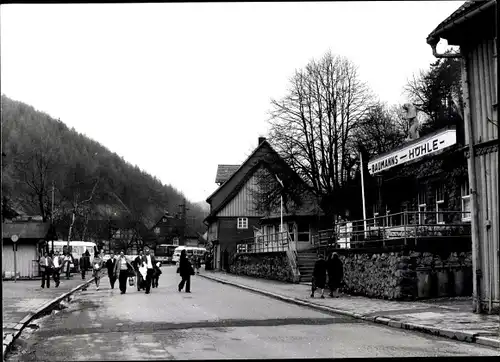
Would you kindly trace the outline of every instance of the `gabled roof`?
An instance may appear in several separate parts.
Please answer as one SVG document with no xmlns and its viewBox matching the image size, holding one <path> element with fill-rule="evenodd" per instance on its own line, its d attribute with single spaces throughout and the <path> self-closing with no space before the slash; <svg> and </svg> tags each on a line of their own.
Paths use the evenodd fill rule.
<svg viewBox="0 0 500 362">
<path fill-rule="evenodd" d="M 2 238 L 9 238 L 13 235 L 18 235 L 20 239 L 44 239 L 47 235 L 50 227 L 50 223 L 36 222 L 16 222 L 12 223 L 2 223 Z"/>
<path fill-rule="evenodd" d="M 241 165 L 218 165 L 218 166 L 215 183 L 216 181 L 217 185 L 219 183 L 223 183 L 229 179 L 237 170 L 240 166 Z"/>
<path fill-rule="evenodd" d="M 224 200 L 211 210 L 210 214 L 205 218 L 204 222 L 205 222 L 212 218 L 230 202 L 244 186 L 246 183 L 257 170 L 265 164 L 264 159 L 266 159 L 270 156 L 273 159 L 272 166 L 279 170 L 285 169 L 288 173 L 293 174 L 293 178 L 295 183 L 299 182 L 308 188 L 307 184 L 292 170 L 272 147 L 267 140 L 263 140 L 259 145 L 238 169 L 230 178 L 239 177 L 240 179 L 238 183 L 230 190 Z M 245 166 L 246 166 L 257 152 L 257 151 L 265 147 L 268 149 L 263 159 L 259 160 L 249 168 L 247 168 L 247 171 L 243 171 Z M 212 194 L 207 201 L 214 197 L 217 193 L 229 186 L 227 181 Z M 282 161 L 276 163 L 276 159 Z"/>
<path fill-rule="evenodd" d="M 223 189 L 229 180 L 233 179 L 240 169 L 254 156 L 259 149 L 263 147 L 263 145 L 268 145 L 266 146 L 271 147 L 269 143 L 264 139 L 258 146 L 247 158 L 241 165 L 237 167 L 237 168 L 229 178 L 225 180 L 224 184 L 223 184 L 210 195 L 206 200 L 207 203 L 211 204 L 210 202 L 214 195 L 215 195 Z"/>
<path fill-rule="evenodd" d="M 443 38 L 448 39 L 448 35 L 464 23 L 480 14 L 482 14 L 495 4 L 495 0 L 479 1 L 472 1 L 467 1 L 448 17 L 443 21 L 431 32 L 427 38 L 427 42 L 430 43 L 432 39 Z M 468 31 L 477 30 L 468 28 Z"/>
</svg>

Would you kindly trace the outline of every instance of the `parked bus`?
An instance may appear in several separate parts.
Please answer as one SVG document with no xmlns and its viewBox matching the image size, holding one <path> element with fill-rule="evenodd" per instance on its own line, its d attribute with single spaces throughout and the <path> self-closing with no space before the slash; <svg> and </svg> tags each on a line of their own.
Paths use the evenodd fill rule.
<svg viewBox="0 0 500 362">
<path fill-rule="evenodd" d="M 79 270 L 79 259 L 83 256 L 81 255 L 88 250 L 90 257 L 91 262 L 94 257 L 94 252 L 97 248 L 97 244 L 93 242 L 79 241 L 70 241 L 69 243 L 72 256 L 73 256 L 75 266 L 74 270 L 77 271 Z M 54 253 L 59 251 L 62 256 L 65 251 L 66 253 L 68 243 L 67 241 L 54 241 Z M 52 241 L 49 241 L 49 250 L 52 246 Z"/>
<path fill-rule="evenodd" d="M 174 252 L 177 247 L 177 245 L 169 244 L 161 244 L 156 246 L 156 250 L 155 255 L 156 259 L 163 264 L 173 263 L 172 259 L 174 254 Z"/>
<path fill-rule="evenodd" d="M 204 256 L 206 252 L 206 248 L 201 247 L 181 246 L 177 246 L 175 250 L 173 256 L 172 261 L 177 264 L 178 263 L 180 259 L 180 255 L 182 250 L 186 250 L 186 254 L 189 259 L 195 256 L 198 256 L 202 258 L 202 264 L 204 261 Z"/>
</svg>

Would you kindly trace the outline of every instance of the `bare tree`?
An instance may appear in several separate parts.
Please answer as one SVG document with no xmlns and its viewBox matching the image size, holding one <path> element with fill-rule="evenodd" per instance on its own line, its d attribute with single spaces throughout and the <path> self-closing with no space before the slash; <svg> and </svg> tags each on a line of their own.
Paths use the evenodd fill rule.
<svg viewBox="0 0 500 362">
<path fill-rule="evenodd" d="M 372 102 L 372 95 L 366 84 L 360 81 L 356 66 L 346 58 L 328 53 L 319 61 L 312 60 L 304 69 L 296 71 L 291 80 L 291 86 L 287 95 L 281 100 L 271 100 L 270 139 L 279 152 L 296 173 L 302 177 L 321 201 L 322 207 L 326 214 L 333 217 L 335 206 L 343 207 L 333 199 L 333 195 L 353 177 L 352 170 L 357 158 L 352 156 L 356 151 L 356 145 L 351 138 L 356 127 L 366 114 Z"/>
<path fill-rule="evenodd" d="M 22 154 L 14 160 L 14 165 L 18 177 L 27 187 L 27 197 L 23 201 L 31 205 L 33 209 L 38 210 L 44 222 L 48 220 L 51 215 L 50 199 L 49 194 L 54 173 L 59 160 L 58 155 L 57 145 L 51 145 L 46 138 L 45 140 L 32 140 L 32 149 Z"/>
<path fill-rule="evenodd" d="M 379 155 L 389 151 L 402 144 L 408 134 L 409 128 L 409 122 L 403 118 L 401 114 L 401 107 L 395 106 L 389 107 L 385 104 L 381 103 L 375 103 L 368 111 L 366 115 L 357 124 L 353 133 L 353 139 L 359 144 L 359 148 L 363 147 L 370 156 Z"/>
<path fill-rule="evenodd" d="M 69 211 L 71 215 L 71 220 L 68 233 L 68 241 L 71 241 L 73 229 L 77 217 L 82 216 L 86 206 L 91 203 L 95 195 L 96 189 L 99 183 L 99 178 L 97 177 L 92 178 L 86 175 L 83 168 L 77 163 L 73 169 L 68 173 L 65 184 L 61 191 L 63 197 L 65 201 L 69 206 Z"/>
</svg>

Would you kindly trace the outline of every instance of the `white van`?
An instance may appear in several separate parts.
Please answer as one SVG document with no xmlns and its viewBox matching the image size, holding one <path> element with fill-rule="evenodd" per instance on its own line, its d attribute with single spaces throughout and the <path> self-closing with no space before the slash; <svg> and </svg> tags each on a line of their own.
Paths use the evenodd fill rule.
<svg viewBox="0 0 500 362">
<path fill-rule="evenodd" d="M 173 253 L 172 261 L 177 264 L 179 264 L 178 263 L 180 259 L 180 255 L 182 250 L 186 250 L 186 254 L 189 259 L 195 256 L 200 257 L 202 258 L 202 263 L 204 262 L 203 258 L 205 254 L 206 252 L 206 248 L 199 247 L 183 246 L 178 246 L 174 251 L 174 255 Z"/>
<path fill-rule="evenodd" d="M 79 260 L 86 251 L 88 251 L 90 255 L 90 260 L 92 261 L 94 257 L 94 251 L 97 247 L 96 243 L 92 242 L 80 241 L 70 241 L 69 244 L 71 248 L 71 253 L 73 257 L 74 261 L 75 269 L 79 271 Z M 60 241 L 54 241 L 54 253 L 59 251 L 60 255 L 63 255 L 63 250 L 67 247 L 68 243 L 67 241 L 63 241 L 59 240 Z M 52 241 L 48 241 L 49 250 L 52 250 Z"/>
</svg>

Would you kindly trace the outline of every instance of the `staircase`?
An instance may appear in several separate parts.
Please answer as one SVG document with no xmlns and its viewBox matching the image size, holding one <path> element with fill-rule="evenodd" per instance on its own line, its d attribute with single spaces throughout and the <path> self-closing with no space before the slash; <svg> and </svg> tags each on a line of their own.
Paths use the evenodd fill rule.
<svg viewBox="0 0 500 362">
<path fill-rule="evenodd" d="M 305 250 L 303 251 L 299 251 L 297 257 L 298 261 L 298 265 L 300 273 L 300 283 L 307 282 L 311 282 L 313 273 L 314 265 L 317 259 L 317 252 L 310 250 Z"/>
</svg>

